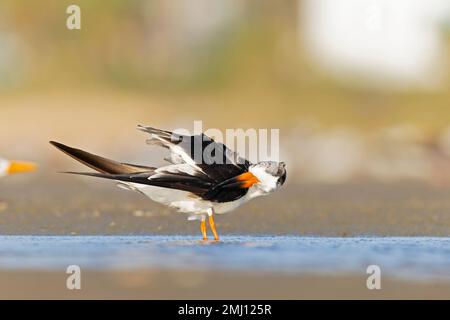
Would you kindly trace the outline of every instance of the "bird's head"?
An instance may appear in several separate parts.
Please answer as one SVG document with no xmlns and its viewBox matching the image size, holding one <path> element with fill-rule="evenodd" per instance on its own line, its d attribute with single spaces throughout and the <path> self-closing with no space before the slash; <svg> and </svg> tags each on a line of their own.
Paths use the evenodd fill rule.
<svg viewBox="0 0 450 320">
<path fill-rule="evenodd" d="M 250 166 L 249 170 L 259 181 L 254 185 L 263 192 L 268 193 L 274 191 L 283 185 L 286 179 L 286 171 L 284 162 L 266 161 L 262 161 Z"/>
</svg>

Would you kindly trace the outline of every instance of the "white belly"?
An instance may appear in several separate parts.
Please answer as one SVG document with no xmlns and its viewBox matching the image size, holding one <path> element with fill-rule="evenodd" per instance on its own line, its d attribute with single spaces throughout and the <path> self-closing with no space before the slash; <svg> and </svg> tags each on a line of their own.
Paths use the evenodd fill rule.
<svg viewBox="0 0 450 320">
<path fill-rule="evenodd" d="M 235 210 L 237 208 L 243 204 L 254 198 L 259 196 L 262 195 L 259 190 L 253 187 L 251 187 L 246 194 L 242 197 L 232 202 L 216 203 L 213 204 L 213 208 L 215 213 L 220 214 Z"/>
<path fill-rule="evenodd" d="M 189 219 L 200 219 L 207 215 L 207 210 L 213 208 L 215 213 L 222 214 L 233 210 L 251 199 L 260 195 L 258 190 L 251 188 L 246 195 L 232 202 L 216 203 L 206 201 L 195 195 L 189 192 L 173 189 L 154 186 L 131 183 L 118 182 L 118 186 L 131 190 L 139 191 L 154 201 L 176 209 L 180 212 L 189 213 L 190 215 Z"/>
</svg>

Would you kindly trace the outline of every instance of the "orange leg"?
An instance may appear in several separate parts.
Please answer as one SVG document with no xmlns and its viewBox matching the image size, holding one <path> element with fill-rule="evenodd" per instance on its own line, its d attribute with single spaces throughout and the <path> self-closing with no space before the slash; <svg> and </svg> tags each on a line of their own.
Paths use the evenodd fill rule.
<svg viewBox="0 0 450 320">
<path fill-rule="evenodd" d="M 205 217 L 204 219 L 203 217 L 201 221 L 201 226 L 200 226 L 203 238 L 203 240 L 207 240 L 206 222 L 206 221 Z"/>
<path fill-rule="evenodd" d="M 213 214 L 209 215 L 209 222 L 211 229 L 212 232 L 214 236 L 214 240 L 218 241 L 219 239 L 215 226 L 213 215 L 211 215 Z"/>
</svg>

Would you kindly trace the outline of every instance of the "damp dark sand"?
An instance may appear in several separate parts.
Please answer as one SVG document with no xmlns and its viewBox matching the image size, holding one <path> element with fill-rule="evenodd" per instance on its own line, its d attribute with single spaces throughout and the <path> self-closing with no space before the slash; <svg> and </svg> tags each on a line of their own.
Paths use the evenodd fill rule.
<svg viewBox="0 0 450 320">
<path fill-rule="evenodd" d="M 254 200 L 232 212 L 216 218 L 219 231 L 222 235 L 230 234 L 253 235 L 261 234 L 284 235 L 340 236 L 450 236 L 450 186 L 445 187 L 409 182 L 388 184 L 374 183 L 358 183 L 329 185 L 309 184 L 295 184 L 293 180 L 289 180 L 279 192 Z M 118 189 L 112 181 L 54 173 L 54 169 L 48 169 L 32 176 L 17 176 L 0 180 L 0 234 L 7 235 L 39 234 L 44 235 L 116 235 L 199 235 L 199 226 L 197 222 L 188 221 L 186 216 L 151 201 L 139 193 Z"/>
<path fill-rule="evenodd" d="M 102 182 L 93 179 L 41 174 L 31 178 L 23 176 L 1 181 L 0 228 L 0 298 L 137 298 L 142 299 L 187 298 L 286 298 L 290 299 L 311 298 L 450 298 L 450 205 L 448 188 L 412 183 L 382 184 L 376 183 L 356 183 L 341 185 L 296 185 L 292 183 L 270 197 L 258 199 L 231 213 L 217 218 L 218 230 L 224 236 L 221 243 L 203 243 L 199 241 L 198 223 L 186 221 L 185 216 L 155 204 L 138 194 L 118 189 L 110 181 Z M 78 264 L 82 269 L 82 291 L 67 291 L 65 267 L 70 264 Z M 382 290 L 366 289 L 366 266 L 378 264 L 382 271 Z"/>
</svg>

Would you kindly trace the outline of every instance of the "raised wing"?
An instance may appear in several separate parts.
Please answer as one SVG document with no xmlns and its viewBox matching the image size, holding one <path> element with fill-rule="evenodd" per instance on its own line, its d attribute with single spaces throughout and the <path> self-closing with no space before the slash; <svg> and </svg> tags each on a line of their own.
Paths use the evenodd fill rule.
<svg viewBox="0 0 450 320">
<path fill-rule="evenodd" d="M 165 159 L 174 164 L 180 164 L 185 163 L 198 168 L 203 171 L 216 181 L 238 175 L 248 170 L 250 162 L 231 150 L 223 144 L 216 142 L 212 139 L 204 134 L 191 136 L 182 135 L 168 131 L 158 129 L 147 126 L 138 126 L 138 129 L 150 134 L 150 138 L 146 140 L 148 144 L 158 145 L 170 150 L 170 158 Z"/>
<path fill-rule="evenodd" d="M 68 172 L 71 173 L 104 178 L 133 183 L 176 189 L 190 192 L 194 195 L 213 202 L 226 202 L 238 199 L 246 194 L 249 187 L 247 183 L 239 178 L 247 173 L 250 163 L 233 152 L 221 143 L 217 143 L 205 135 L 188 136 L 175 134 L 171 132 L 156 129 L 149 127 L 138 127 L 144 131 L 150 133 L 149 143 L 159 145 L 169 149 L 171 153 L 170 161 L 174 164 L 159 168 L 123 163 L 102 157 L 52 141 L 53 145 L 70 156 L 98 172 L 92 173 Z M 200 154 L 196 159 L 196 150 Z M 195 149 L 199 148 L 200 152 Z"/>
</svg>

